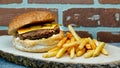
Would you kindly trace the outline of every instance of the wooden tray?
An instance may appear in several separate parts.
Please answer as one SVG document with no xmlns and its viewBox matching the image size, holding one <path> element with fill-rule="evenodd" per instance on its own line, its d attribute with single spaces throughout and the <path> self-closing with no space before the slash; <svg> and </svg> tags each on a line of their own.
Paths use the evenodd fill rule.
<svg viewBox="0 0 120 68">
<path fill-rule="evenodd" d="M 92 58 L 86 59 L 83 57 L 75 57 L 74 59 L 70 59 L 68 55 L 66 55 L 59 59 L 55 58 L 56 57 L 50 58 L 42 58 L 42 54 L 44 53 L 33 53 L 23 52 L 18 50 L 13 47 L 12 40 L 12 36 L 7 36 L 7 35 L 5 36 L 0 36 L 0 56 L 1 56 L 12 62 L 15 62 L 16 64 L 20 64 L 24 65 L 28 67 L 32 67 L 36 68 L 40 67 L 41 68 L 63 68 L 61 67 L 66 68 L 78 68 L 82 67 L 89 68 L 93 67 L 102 68 L 100 67 L 105 68 L 113 67 L 117 68 L 115 67 L 120 67 L 120 56 L 119 51 L 120 53 L 120 48 L 109 44 L 106 44 L 105 48 L 108 50 L 109 54 L 109 56 L 105 56 L 101 54 L 99 57 Z"/>
</svg>

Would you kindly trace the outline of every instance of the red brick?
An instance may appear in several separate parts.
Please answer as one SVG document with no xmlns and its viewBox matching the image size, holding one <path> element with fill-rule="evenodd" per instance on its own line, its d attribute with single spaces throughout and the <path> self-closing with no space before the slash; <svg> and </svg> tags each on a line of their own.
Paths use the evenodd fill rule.
<svg viewBox="0 0 120 68">
<path fill-rule="evenodd" d="M 100 14 L 101 15 L 100 19 L 101 23 L 101 26 L 116 27 L 120 26 L 120 22 L 119 24 L 120 20 L 120 9 L 103 9 Z M 119 20 L 117 22 L 116 18 L 116 14 L 118 14 L 119 18 L 118 17 Z"/>
<path fill-rule="evenodd" d="M 99 14 L 96 12 L 100 12 L 92 8 L 87 8 L 89 9 L 83 8 L 72 8 L 74 9 L 70 9 L 66 11 L 64 11 L 63 16 L 63 22 L 65 23 L 62 23 L 66 26 L 69 24 L 74 24 L 78 26 L 97 26 L 97 24 L 98 26 L 97 21 L 93 20 L 93 21 L 89 19 L 86 18 L 93 16 L 95 14 Z"/>
<path fill-rule="evenodd" d="M 28 0 L 29 3 L 47 3 L 45 4 L 49 3 L 53 3 L 62 4 L 62 3 L 65 4 L 93 4 L 93 0 Z"/>
<path fill-rule="evenodd" d="M 86 38 L 91 37 L 92 39 L 92 34 L 91 34 L 87 31 L 76 31 L 77 34 L 82 38 Z"/>
<path fill-rule="evenodd" d="M 47 3 L 45 4 L 50 3 L 61 3 L 61 0 L 28 0 L 29 3 Z"/>
<path fill-rule="evenodd" d="M 88 38 L 89 37 L 93 38 L 92 35 L 93 34 L 91 34 L 87 31 L 76 31 L 77 34 L 82 38 Z M 65 33 L 69 31 L 64 31 Z"/>
<path fill-rule="evenodd" d="M 16 3 L 22 3 L 22 0 L 0 0 L 0 4 L 5 4 Z"/>
<path fill-rule="evenodd" d="M 49 11 L 54 13 L 56 17 L 56 23 L 58 20 L 58 13 L 57 9 L 52 9 L 38 8 L 22 8 L 18 9 L 12 8 L 0 8 L 0 25 L 5 26 L 7 26 L 12 19 L 16 16 L 26 12 L 33 11 Z"/>
<path fill-rule="evenodd" d="M 107 27 L 119 27 L 120 25 L 119 21 L 120 23 L 120 9 L 115 9 L 111 8 L 107 9 L 101 8 L 71 8 L 73 9 L 69 9 L 63 12 L 63 23 L 64 21 L 63 25 L 66 26 L 69 24 L 75 24 L 78 28 L 79 26 L 92 27 L 102 26 Z M 117 15 L 117 19 L 116 17 Z"/>
<path fill-rule="evenodd" d="M 8 31 L 6 30 L 0 30 L 0 35 L 8 35 Z"/>
<path fill-rule="evenodd" d="M 92 0 L 60 0 L 63 2 L 61 3 L 68 4 L 93 4 L 95 2 Z"/>
<path fill-rule="evenodd" d="M 110 42 L 120 42 L 120 32 L 113 33 L 111 32 L 98 32 L 97 34 L 97 38 L 99 41 Z"/>
<path fill-rule="evenodd" d="M 102 4 L 120 4 L 120 0 L 100 0 L 98 1 Z"/>
</svg>

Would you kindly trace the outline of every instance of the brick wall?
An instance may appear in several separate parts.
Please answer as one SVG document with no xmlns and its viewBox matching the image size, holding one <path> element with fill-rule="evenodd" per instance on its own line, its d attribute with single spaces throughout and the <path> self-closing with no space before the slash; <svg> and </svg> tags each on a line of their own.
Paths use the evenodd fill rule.
<svg viewBox="0 0 120 68">
<path fill-rule="evenodd" d="M 68 24 L 72 24 L 74 27 L 77 33 L 82 37 L 87 37 L 89 36 L 93 38 L 96 38 L 101 41 L 110 42 L 115 42 L 119 43 L 120 41 L 120 0 L 0 0 L 0 35 L 6 35 L 7 33 L 7 27 L 12 18 L 15 16 L 25 12 L 37 10 L 45 11 L 49 11 L 53 12 L 56 16 L 58 22 L 64 26 L 61 26 L 61 29 L 65 31 L 68 31 L 67 26 Z"/>
</svg>

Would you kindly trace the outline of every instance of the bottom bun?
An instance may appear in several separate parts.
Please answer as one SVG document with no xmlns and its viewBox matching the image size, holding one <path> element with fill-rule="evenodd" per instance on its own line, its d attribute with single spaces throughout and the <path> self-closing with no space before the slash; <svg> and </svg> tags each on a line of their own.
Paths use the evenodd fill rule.
<svg viewBox="0 0 120 68">
<path fill-rule="evenodd" d="M 27 40 L 21 40 L 17 37 L 18 38 L 13 38 L 13 43 L 15 48 L 21 50 L 21 51 L 34 52 L 45 52 L 56 46 L 59 41 L 64 37 L 64 35 L 63 31 L 60 31 L 60 33 L 52 36 L 46 39 L 44 38 L 37 40 L 31 40 L 25 39 Z"/>
</svg>

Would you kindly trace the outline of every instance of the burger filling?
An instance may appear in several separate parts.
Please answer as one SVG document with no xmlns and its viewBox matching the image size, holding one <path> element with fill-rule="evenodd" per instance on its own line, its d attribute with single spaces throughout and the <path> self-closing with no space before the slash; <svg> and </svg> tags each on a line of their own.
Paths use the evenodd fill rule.
<svg viewBox="0 0 120 68">
<path fill-rule="evenodd" d="M 61 31 L 60 30 L 57 24 L 53 23 L 49 24 L 38 25 L 26 26 L 19 29 L 18 30 L 18 35 L 21 40 L 29 39 L 32 40 L 40 39 L 45 38 L 51 37 L 52 35 L 57 34 Z"/>
</svg>

